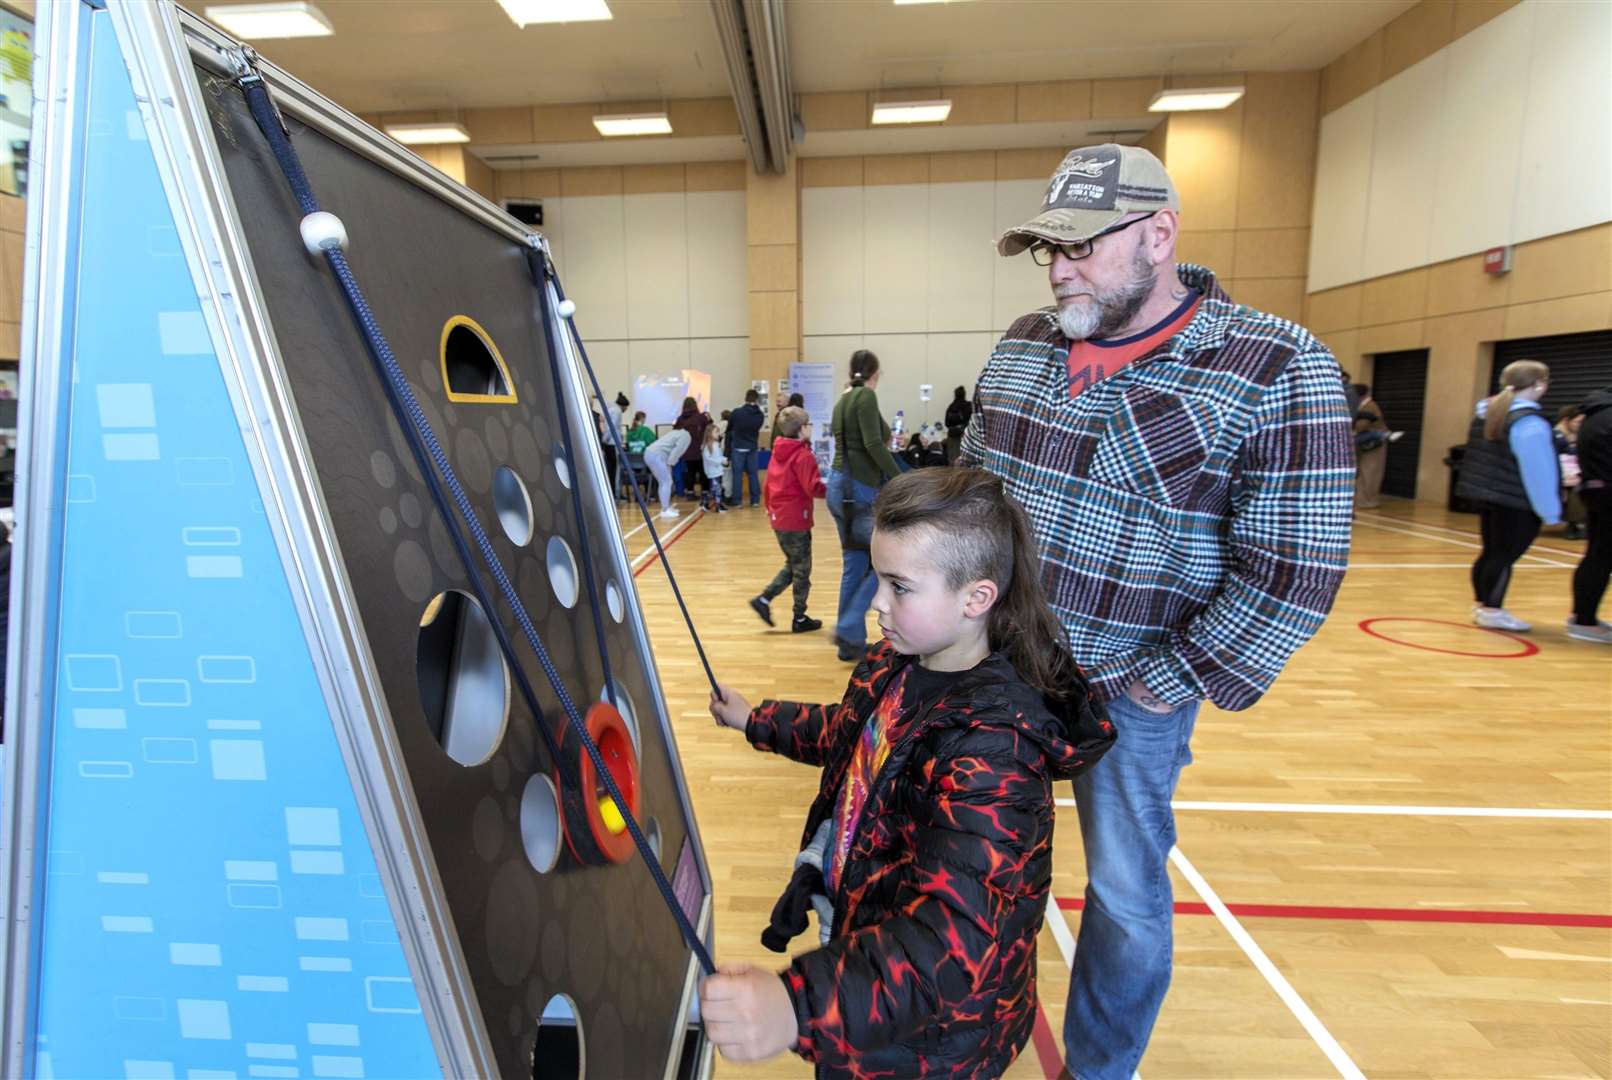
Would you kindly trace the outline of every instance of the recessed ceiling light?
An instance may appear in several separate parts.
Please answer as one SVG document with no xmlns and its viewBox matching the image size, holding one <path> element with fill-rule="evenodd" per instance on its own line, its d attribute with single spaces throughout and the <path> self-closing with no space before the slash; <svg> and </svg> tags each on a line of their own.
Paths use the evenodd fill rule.
<svg viewBox="0 0 1612 1080">
<path fill-rule="evenodd" d="M 872 115 L 872 123 L 876 125 L 895 124 L 936 123 L 947 120 L 952 102 L 948 99 L 923 101 L 883 103 L 875 103 Z"/>
<path fill-rule="evenodd" d="M 1195 88 L 1164 90 L 1154 95 L 1149 107 L 1150 112 L 1163 112 L 1224 109 L 1243 97 L 1244 87 Z"/>
<path fill-rule="evenodd" d="M 577 22 L 611 20 L 613 16 L 605 0 L 497 0 L 516 25 L 524 27 L 530 24 Z"/>
<path fill-rule="evenodd" d="M 665 112 L 652 113 L 597 115 L 592 118 L 593 125 L 600 134 L 607 137 L 640 135 L 671 134 L 673 129 Z"/>
<path fill-rule="evenodd" d="M 455 122 L 427 122 L 419 123 L 386 125 L 383 130 L 398 142 L 408 145 L 466 143 L 470 141 L 470 134 L 463 124 Z"/>
<path fill-rule="evenodd" d="M 305 0 L 279 0 L 279 2 L 253 3 L 209 6 L 204 9 L 205 17 L 214 22 L 236 37 L 251 40 L 303 37 L 330 36 L 334 31 L 329 19 L 316 7 Z"/>
</svg>

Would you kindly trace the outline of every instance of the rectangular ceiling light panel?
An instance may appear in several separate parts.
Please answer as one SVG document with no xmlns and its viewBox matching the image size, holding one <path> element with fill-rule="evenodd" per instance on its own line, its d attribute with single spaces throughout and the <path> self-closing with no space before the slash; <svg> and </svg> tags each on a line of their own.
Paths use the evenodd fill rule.
<svg viewBox="0 0 1612 1080">
<path fill-rule="evenodd" d="M 204 8 L 205 17 L 238 38 L 250 40 L 327 36 L 333 34 L 333 28 L 328 18 L 317 7 L 305 0 L 280 0 L 280 2 L 216 5 Z"/>
<path fill-rule="evenodd" d="M 1155 94 L 1149 107 L 1150 111 L 1159 112 L 1213 110 L 1226 108 L 1244 96 L 1244 87 L 1195 88 L 1164 90 Z"/>
<path fill-rule="evenodd" d="M 948 118 L 951 107 L 951 100 L 922 101 L 886 103 L 875 103 L 871 122 L 876 125 L 897 124 L 940 123 Z"/>
<path fill-rule="evenodd" d="M 593 125 L 600 134 L 607 137 L 643 135 L 671 134 L 673 129 L 665 112 L 656 113 L 597 115 L 592 118 Z"/>
<path fill-rule="evenodd" d="M 605 0 L 497 0 L 512 20 L 521 28 L 533 24 L 578 22 L 611 20 L 613 16 Z"/>
<path fill-rule="evenodd" d="M 470 141 L 470 134 L 463 124 L 455 122 L 430 122 L 420 123 L 386 125 L 384 129 L 387 134 L 399 142 L 408 145 L 426 145 L 433 144 L 466 143 Z"/>
</svg>

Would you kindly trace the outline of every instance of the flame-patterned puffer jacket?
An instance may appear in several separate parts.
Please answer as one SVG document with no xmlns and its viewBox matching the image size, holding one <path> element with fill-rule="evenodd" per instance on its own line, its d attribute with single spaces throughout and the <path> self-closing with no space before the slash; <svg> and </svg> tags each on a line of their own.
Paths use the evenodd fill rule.
<svg viewBox="0 0 1612 1080">
<path fill-rule="evenodd" d="M 1090 768 L 1114 741 L 1115 731 L 1083 678 L 1057 708 L 1022 682 L 1001 654 L 994 653 L 951 685 L 938 701 L 902 717 L 886 735 L 892 750 L 870 788 L 833 900 L 833 936 L 824 947 L 796 957 L 782 976 L 796 1008 L 800 1035 L 794 1050 L 817 1065 L 818 1075 L 863 1078 L 983 1078 L 1000 1076 L 1030 1036 L 1035 1014 L 1035 945 L 1050 889 L 1054 804 L 1052 784 Z M 752 712 L 745 734 L 755 746 L 823 769 L 821 783 L 803 831 L 803 846 L 831 814 L 861 729 L 892 679 L 912 660 L 882 641 L 869 649 L 837 706 L 765 701 Z"/>
</svg>

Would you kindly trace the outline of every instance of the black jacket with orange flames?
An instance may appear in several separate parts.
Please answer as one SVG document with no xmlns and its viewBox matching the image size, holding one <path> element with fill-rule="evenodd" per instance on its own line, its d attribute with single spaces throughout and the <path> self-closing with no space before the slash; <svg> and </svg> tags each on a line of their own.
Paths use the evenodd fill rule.
<svg viewBox="0 0 1612 1080">
<path fill-rule="evenodd" d="M 833 897 L 833 936 L 824 947 L 796 957 L 782 977 L 795 1005 L 800 1032 L 795 1051 L 818 1065 L 818 1075 L 864 1078 L 983 1078 L 1000 1076 L 1030 1036 L 1035 1016 L 1035 944 L 1049 894 L 1054 811 L 1053 784 L 1090 768 L 1114 741 L 1115 731 L 1081 676 L 1068 701 L 1054 704 L 1024 684 L 999 652 L 961 676 L 936 700 L 905 709 L 886 736 L 891 752 L 871 785 Z M 803 846 L 831 815 L 861 730 L 891 681 L 912 660 L 883 641 L 869 649 L 837 706 L 765 701 L 752 712 L 745 734 L 755 746 L 822 769 L 822 780 L 803 832 Z"/>
</svg>

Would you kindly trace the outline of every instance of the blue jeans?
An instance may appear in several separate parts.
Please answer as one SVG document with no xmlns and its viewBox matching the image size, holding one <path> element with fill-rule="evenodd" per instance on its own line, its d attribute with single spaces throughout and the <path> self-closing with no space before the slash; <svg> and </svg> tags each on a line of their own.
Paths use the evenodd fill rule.
<svg viewBox="0 0 1612 1080">
<path fill-rule="evenodd" d="M 831 469 L 827 482 L 827 505 L 839 531 L 842 550 L 842 573 L 834 633 L 839 641 L 852 646 L 866 645 L 866 616 L 878 586 L 877 576 L 873 571 L 867 544 L 871 534 L 872 504 L 877 495 L 877 488 L 858 482 L 848 474 Z M 852 519 L 847 522 L 845 502 L 848 494 L 853 501 Z M 853 535 L 854 546 L 846 548 L 848 529 Z"/>
<path fill-rule="evenodd" d="M 759 503 L 761 496 L 761 488 L 759 462 L 759 449 L 735 449 L 730 452 L 730 490 L 728 496 L 729 503 L 736 506 L 741 503 L 742 489 L 742 477 L 749 476 L 750 505 L 754 506 Z"/>
<path fill-rule="evenodd" d="M 1143 1054 L 1171 978 L 1173 897 L 1166 861 L 1177 836 L 1170 802 L 1183 767 L 1191 762 L 1190 741 L 1200 702 L 1189 702 L 1166 714 L 1151 713 L 1123 695 L 1106 704 L 1119 736 L 1102 761 L 1074 781 L 1088 879 L 1069 990 L 1064 1035 L 1068 1072 L 1083 1080 L 1130 1080 Z"/>
</svg>

